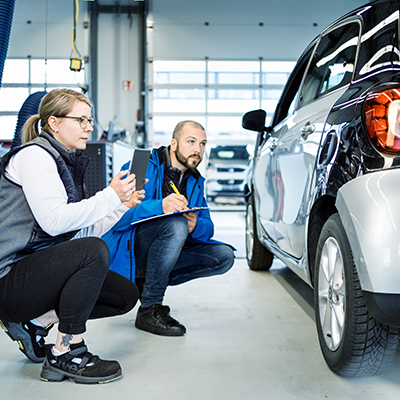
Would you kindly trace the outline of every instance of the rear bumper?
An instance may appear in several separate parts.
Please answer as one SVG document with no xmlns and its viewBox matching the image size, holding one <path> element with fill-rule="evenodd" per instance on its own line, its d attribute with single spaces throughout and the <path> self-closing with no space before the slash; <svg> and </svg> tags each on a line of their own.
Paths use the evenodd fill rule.
<svg viewBox="0 0 400 400">
<path fill-rule="evenodd" d="M 207 196 L 212 197 L 222 196 L 225 197 L 240 197 L 244 198 L 244 192 L 242 191 L 237 191 L 231 190 L 233 191 L 223 190 L 220 191 L 216 190 L 209 190 L 211 191 L 207 191 Z"/>
</svg>

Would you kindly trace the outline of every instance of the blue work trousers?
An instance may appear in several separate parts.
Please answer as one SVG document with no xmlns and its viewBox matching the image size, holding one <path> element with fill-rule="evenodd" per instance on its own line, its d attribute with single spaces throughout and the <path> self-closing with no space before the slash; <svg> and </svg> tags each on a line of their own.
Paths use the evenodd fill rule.
<svg viewBox="0 0 400 400">
<path fill-rule="evenodd" d="M 139 225 L 135 233 L 135 246 L 136 278 L 145 280 L 141 299 L 142 307 L 148 307 L 154 304 L 162 304 L 167 285 L 178 285 L 193 279 L 222 274 L 228 271 L 234 263 L 234 253 L 230 246 L 223 244 L 201 244 L 188 242 L 188 221 L 183 215 L 175 215 L 150 221 Z"/>
</svg>

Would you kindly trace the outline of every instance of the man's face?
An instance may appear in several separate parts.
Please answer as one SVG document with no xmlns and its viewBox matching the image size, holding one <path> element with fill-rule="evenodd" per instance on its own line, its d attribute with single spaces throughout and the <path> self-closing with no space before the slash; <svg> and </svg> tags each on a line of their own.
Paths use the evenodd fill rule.
<svg viewBox="0 0 400 400">
<path fill-rule="evenodd" d="M 203 157 L 207 141 L 205 132 L 201 129 L 186 125 L 183 130 L 178 142 L 174 138 L 171 143 L 171 148 L 174 152 L 177 160 L 185 169 L 196 169 Z"/>
</svg>

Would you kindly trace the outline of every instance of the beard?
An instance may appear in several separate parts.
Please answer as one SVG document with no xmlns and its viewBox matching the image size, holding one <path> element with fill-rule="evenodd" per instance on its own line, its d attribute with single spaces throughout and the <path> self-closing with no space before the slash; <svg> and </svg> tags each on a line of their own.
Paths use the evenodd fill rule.
<svg viewBox="0 0 400 400">
<path fill-rule="evenodd" d="M 198 154 L 192 154 L 187 157 L 184 157 L 181 153 L 179 149 L 179 144 L 177 143 L 175 154 L 177 161 L 188 169 L 195 170 L 199 164 L 202 160 L 201 156 Z"/>
</svg>

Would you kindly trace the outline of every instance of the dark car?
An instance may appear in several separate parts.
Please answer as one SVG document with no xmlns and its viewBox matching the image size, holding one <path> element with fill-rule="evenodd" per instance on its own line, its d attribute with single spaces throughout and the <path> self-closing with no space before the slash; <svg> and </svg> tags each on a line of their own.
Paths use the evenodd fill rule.
<svg viewBox="0 0 400 400">
<path fill-rule="evenodd" d="M 384 371 L 389 365 L 397 349 L 400 323 L 400 72 L 399 1 L 377 1 L 369 3 L 340 18 L 321 33 L 306 49 L 298 61 L 281 95 L 270 126 L 265 128 L 266 113 L 262 110 L 251 111 L 243 116 L 242 127 L 258 132 L 255 150 L 250 166 L 245 189 L 246 205 L 246 248 L 248 265 L 254 270 L 268 270 L 276 256 L 313 288 L 317 330 L 322 353 L 329 367 L 338 374 L 345 376 L 365 376 Z"/>
</svg>

